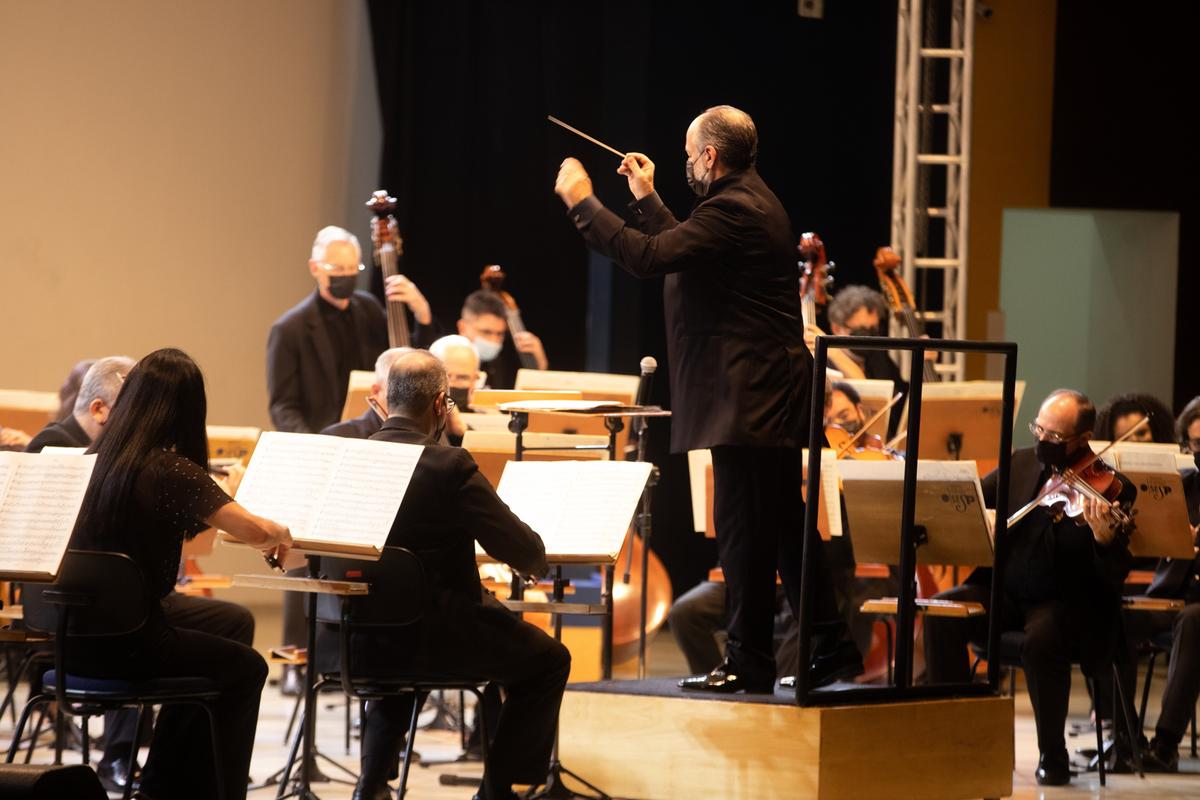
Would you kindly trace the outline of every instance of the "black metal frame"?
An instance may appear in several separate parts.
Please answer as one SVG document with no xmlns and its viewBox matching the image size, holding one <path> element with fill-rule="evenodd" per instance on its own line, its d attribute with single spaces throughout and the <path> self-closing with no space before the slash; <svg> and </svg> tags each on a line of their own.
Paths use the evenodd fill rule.
<svg viewBox="0 0 1200 800">
<path fill-rule="evenodd" d="M 915 575 L 918 533 L 914 522 L 924 360 L 927 351 L 971 352 L 1002 355 L 1004 362 L 993 565 L 990 608 L 999 608 L 1007 546 L 1008 491 L 1015 404 L 1017 344 L 1010 342 L 993 343 L 943 339 L 831 336 L 819 336 L 815 345 L 809 429 L 805 524 L 803 533 L 799 625 L 799 666 L 795 688 L 795 703 L 802 706 L 849 705 L 909 700 L 994 695 L 998 690 L 1001 666 L 997 661 L 989 661 L 987 684 L 912 685 L 913 636 L 916 610 Z M 811 552 L 821 545 L 817 525 L 820 496 L 821 451 L 823 443 L 823 413 L 827 379 L 828 349 L 899 350 L 910 352 L 907 437 L 901 516 L 898 605 L 896 627 L 895 678 L 892 686 L 866 687 L 824 692 L 812 689 L 806 665 L 810 664 L 813 613 Z M 989 616 L 988 652 L 998 652 L 1000 630 L 995 613 Z"/>
</svg>

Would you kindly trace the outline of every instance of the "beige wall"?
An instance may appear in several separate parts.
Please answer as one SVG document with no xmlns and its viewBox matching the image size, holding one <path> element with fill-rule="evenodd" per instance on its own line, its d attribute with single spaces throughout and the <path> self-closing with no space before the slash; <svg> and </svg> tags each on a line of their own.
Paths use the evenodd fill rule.
<svg viewBox="0 0 1200 800">
<path fill-rule="evenodd" d="M 305 263 L 314 232 L 325 223 L 343 224 L 364 235 L 367 221 L 362 206 L 375 181 L 379 136 L 365 14 L 356 0 L 216 0 L 185 4 L 146 0 L 88 3 L 41 0 L 0 3 L 0 235 L 4 254 L 0 296 L 0 388 L 55 389 L 77 359 L 115 353 L 139 356 L 160 346 L 179 346 L 197 358 L 208 378 L 210 423 L 266 425 L 265 342 L 270 322 L 312 288 Z"/>
</svg>

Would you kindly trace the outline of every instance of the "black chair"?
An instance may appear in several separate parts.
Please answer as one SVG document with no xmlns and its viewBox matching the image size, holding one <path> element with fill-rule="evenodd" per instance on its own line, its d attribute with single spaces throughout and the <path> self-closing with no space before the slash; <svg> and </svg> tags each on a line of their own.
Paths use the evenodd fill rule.
<svg viewBox="0 0 1200 800">
<path fill-rule="evenodd" d="M 1009 695 L 1015 695 L 1016 679 L 1016 670 L 1023 667 L 1021 655 L 1026 633 L 1019 631 L 1006 631 L 1001 634 L 999 664 L 1009 672 Z M 1138 751 L 1139 738 L 1133 727 L 1134 721 L 1127 711 L 1130 707 L 1126 702 L 1117 667 L 1114 663 L 1112 668 L 1113 692 L 1113 703 L 1126 725 L 1126 730 L 1134 750 L 1134 758 L 1138 773 L 1142 773 L 1140 755 Z M 1106 786 L 1106 763 L 1103 733 L 1103 722 L 1097 706 L 1095 724 L 1097 753 L 1096 762 L 1100 785 Z M 987 649 L 971 642 L 970 647 L 973 657 L 971 673 L 973 679 L 981 661 L 987 659 Z M 1097 695 L 1095 681 L 1087 678 L 1089 692 L 1094 699 Z M 1117 722 L 1113 720 L 1114 734 Z"/>
<path fill-rule="evenodd" d="M 121 553 L 67 550 L 57 583 L 24 585 L 24 623 L 29 630 L 55 633 L 54 668 L 43 675 L 42 690 L 27 701 L 16 727 L 7 757 L 8 764 L 14 760 L 25 724 L 34 708 L 53 701 L 57 704 L 56 721 L 64 714 L 83 718 L 83 764 L 90 761 L 87 720 L 110 710 L 137 709 L 139 730 L 147 705 L 191 704 L 201 707 L 208 715 L 212 739 L 215 774 L 220 774 L 220 755 L 216 740 L 213 704 L 219 697 L 219 686 L 207 678 L 178 677 L 138 680 L 102 679 L 73 675 L 66 671 L 69 649 L 137 632 L 146 622 L 149 601 L 140 569 L 132 559 Z M 62 738 L 56 736 L 56 763 L 61 762 Z M 128 774 L 132 774 L 136 748 L 129 753 Z M 132 780 L 125 788 L 124 797 L 128 800 L 132 791 Z M 224 794 L 218 781 L 218 798 Z"/>
<path fill-rule="evenodd" d="M 388 633 L 414 625 L 424 616 L 430 595 L 422 563 L 413 552 L 405 548 L 385 547 L 377 562 L 336 558 L 323 558 L 321 571 L 331 579 L 361 581 L 371 584 L 369 595 L 356 597 L 319 595 L 317 606 L 318 624 L 337 627 L 339 640 L 338 671 L 322 673 L 317 687 L 338 682 L 347 696 L 364 701 L 411 694 L 414 698 L 397 795 L 401 800 L 405 795 L 420 710 L 426 694 L 439 690 L 459 690 L 476 695 L 481 722 L 481 741 L 485 755 L 489 738 L 480 686 L 488 682 L 483 677 L 449 678 L 443 676 L 392 672 L 383 675 L 367 674 L 352 662 L 351 635 L 358 633 L 385 637 Z"/>
</svg>

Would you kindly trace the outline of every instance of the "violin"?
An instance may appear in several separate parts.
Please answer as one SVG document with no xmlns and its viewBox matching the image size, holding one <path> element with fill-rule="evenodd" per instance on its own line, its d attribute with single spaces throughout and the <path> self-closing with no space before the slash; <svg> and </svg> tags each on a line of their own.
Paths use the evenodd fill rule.
<svg viewBox="0 0 1200 800">
<path fill-rule="evenodd" d="M 506 320 L 510 332 L 515 339 L 516 335 L 527 331 L 522 319 L 519 307 L 512 295 L 503 289 L 503 283 L 506 278 L 506 274 L 500 265 L 486 265 L 480 275 L 481 288 L 492 291 L 498 295 L 505 304 L 506 308 Z M 535 357 L 532 353 L 517 351 L 523 369 L 537 369 L 538 365 Z"/>
<path fill-rule="evenodd" d="M 831 448 L 835 450 L 837 459 L 848 458 L 852 460 L 903 460 L 904 455 L 887 443 L 877 434 L 868 432 L 871 426 L 886 414 L 904 395 L 897 393 L 881 408 L 865 421 L 857 432 L 852 433 L 838 423 L 828 423 L 825 427 L 826 438 Z"/>
<path fill-rule="evenodd" d="M 365 205 L 372 211 L 371 231 L 374 259 L 385 280 L 399 274 L 398 259 L 402 251 L 403 244 L 398 232 L 398 225 L 392 213 L 398 202 L 384 190 L 376 190 Z M 403 303 L 387 301 L 386 306 L 389 347 L 411 347 L 411 341 L 406 308 Z"/>
<path fill-rule="evenodd" d="M 1124 482 L 1107 464 L 1093 455 L 1089 448 L 1085 448 L 1073 464 L 1062 471 L 1063 480 L 1056 482 L 1057 475 L 1048 479 L 1045 490 L 1042 494 L 1039 505 L 1051 510 L 1056 522 L 1064 518 L 1072 518 L 1080 525 L 1087 524 L 1083 518 L 1084 500 L 1091 499 L 1100 504 L 1121 528 L 1128 529 L 1133 523 L 1132 517 L 1117 501 L 1124 489 Z"/>
<path fill-rule="evenodd" d="M 902 258 L 890 247 L 879 247 L 873 262 L 876 270 L 882 293 L 890 309 L 903 323 L 910 338 L 918 338 L 924 335 L 923 328 L 916 317 L 914 296 L 898 270 Z M 923 378 L 926 382 L 938 380 L 938 375 L 932 363 L 926 359 L 923 365 Z"/>
<path fill-rule="evenodd" d="M 835 269 L 836 264 L 827 260 L 824 243 L 816 233 L 806 232 L 801 235 L 797 248 L 802 259 L 799 263 L 801 305 L 803 324 L 807 328 L 817 324 L 818 308 L 827 305 L 829 301 L 828 290 L 833 280 L 829 273 Z"/>
</svg>

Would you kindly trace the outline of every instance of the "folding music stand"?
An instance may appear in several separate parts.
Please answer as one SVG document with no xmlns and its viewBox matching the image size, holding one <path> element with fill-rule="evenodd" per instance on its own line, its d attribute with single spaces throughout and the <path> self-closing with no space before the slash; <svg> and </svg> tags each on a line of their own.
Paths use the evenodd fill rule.
<svg viewBox="0 0 1200 800">
<path fill-rule="evenodd" d="M 999 427 L 1002 409 L 1003 381 L 966 381 L 958 382 L 924 383 L 922 388 L 919 457 L 925 459 L 976 460 L 987 472 L 995 464 L 1000 442 Z M 1014 417 L 1019 409 L 1025 385 L 1023 381 L 1016 381 Z"/>
</svg>

